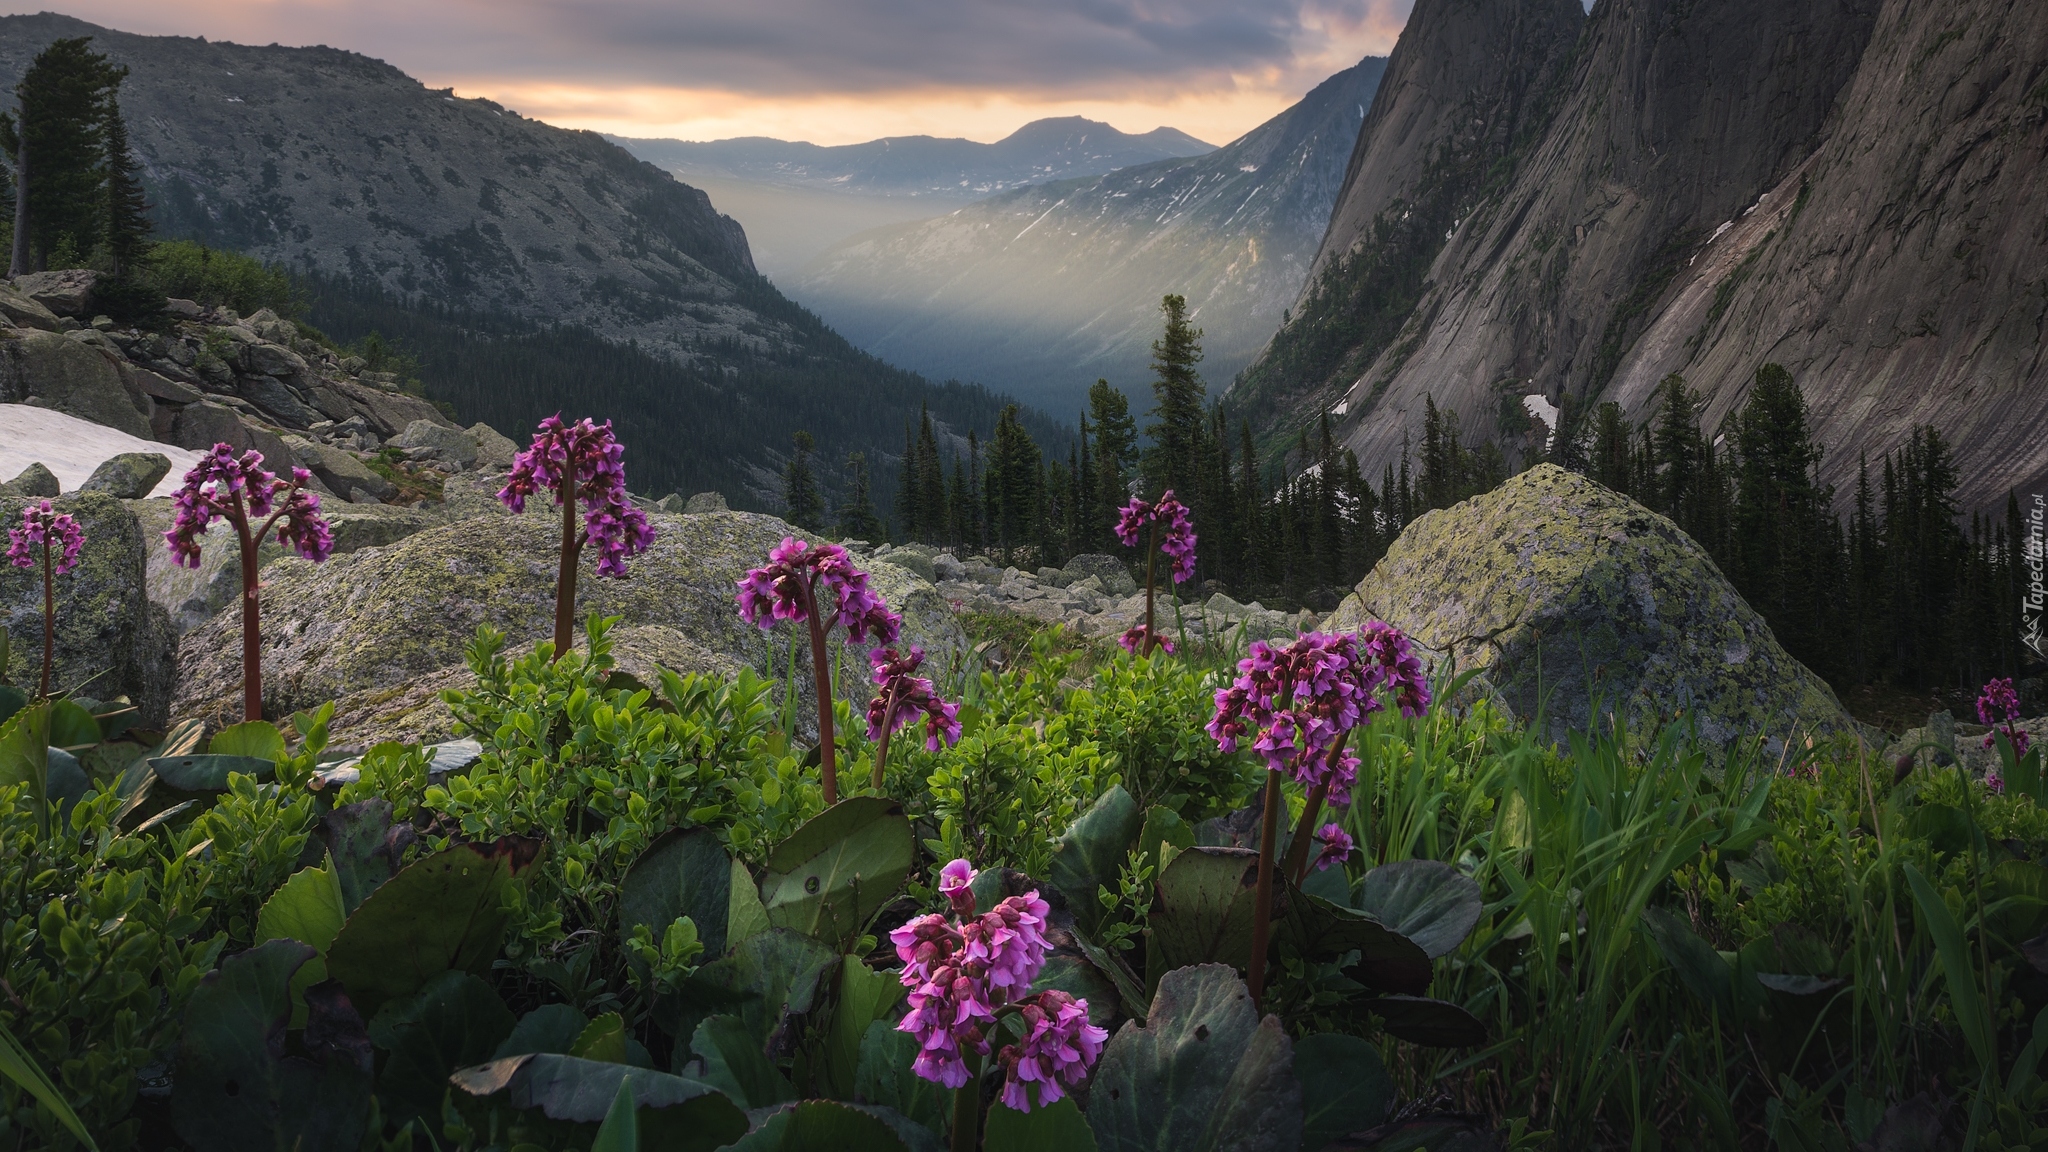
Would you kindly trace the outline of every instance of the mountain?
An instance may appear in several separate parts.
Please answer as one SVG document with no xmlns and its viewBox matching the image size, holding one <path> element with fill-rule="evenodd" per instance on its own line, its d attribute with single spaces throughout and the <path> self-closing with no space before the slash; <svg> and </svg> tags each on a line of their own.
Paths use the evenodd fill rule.
<svg viewBox="0 0 2048 1152">
<path fill-rule="evenodd" d="M 1532 72 L 1515 97 L 1520 124 L 1498 151 L 1491 179 L 1467 179 L 1457 196 L 1432 195 L 1429 164 L 1404 171 L 1375 158 L 1396 154 L 1393 120 L 1376 117 L 1361 130 L 1359 167 L 1337 206 L 1303 302 L 1227 398 L 1277 442 L 1329 410 L 1368 474 L 1377 474 L 1419 431 L 1425 398 L 1457 411 L 1467 441 L 1495 435 L 1527 453 L 1541 447 L 1522 412 L 1529 395 L 1581 415 L 1608 398 L 1645 420 L 1657 381 L 1676 371 L 1707 398 L 1706 426 L 1717 427 L 1742 401 L 1759 364 L 1779 361 L 1795 374 L 1810 405 L 1827 483 L 1853 483 L 1857 457 L 1899 448 L 1912 424 L 1935 423 L 1959 450 L 1964 505 L 1982 508 L 2048 476 L 2048 369 L 2042 331 L 2048 187 L 2048 8 L 2007 0 L 1920 6 L 1900 0 L 1725 0 L 1605 0 L 1588 15 L 1561 82 Z M 1484 99 L 1494 75 L 1455 67 L 1460 47 L 1431 34 L 1469 15 L 1476 0 L 1420 0 L 1395 55 L 1440 78 L 1434 100 Z M 1430 203 L 1451 208 L 1438 244 L 1403 235 L 1404 212 Z M 1456 153 L 1456 126 L 1436 125 L 1422 153 Z M 1507 0 L 1480 0 L 1504 26 L 1522 7 Z"/>
<path fill-rule="evenodd" d="M 1225 380 L 1257 352 L 1299 289 L 1329 217 L 1358 128 L 1372 102 L 1386 60 L 1369 58 L 1323 82 L 1294 106 L 1230 144 L 1198 157 L 1158 161 L 1092 177 L 1039 184 L 997 195 L 928 221 L 882 228 L 848 239 L 785 282 L 789 291 L 867 350 L 931 374 L 964 378 L 1003 388 L 1056 411 L 1071 411 L 1097 376 L 1136 386 L 1145 375 L 1150 343 L 1158 335 L 1160 297 L 1184 294 L 1197 321 L 1206 329 L 1207 375 Z"/>
<path fill-rule="evenodd" d="M 1000 399 L 978 389 L 940 388 L 858 351 L 756 273 L 742 227 L 714 210 L 704 194 L 592 133 L 560 130 L 491 103 L 428 89 L 388 64 L 329 48 L 253 47 L 188 38 L 135 36 L 48 13 L 0 18 L 0 84 L 12 85 L 31 58 L 54 38 L 82 35 L 130 71 L 120 97 L 159 233 L 250 253 L 317 281 L 315 320 L 348 339 L 368 320 L 410 328 L 430 369 L 437 354 L 448 373 L 491 352 L 522 374 L 518 389 L 451 385 L 429 373 L 429 394 L 483 409 L 508 432 L 558 408 L 633 421 L 658 470 L 636 472 L 636 486 L 721 486 L 733 500 L 773 507 L 773 475 L 797 428 L 813 431 L 828 469 L 856 449 L 879 461 L 925 404 L 954 429 L 993 427 Z M 601 358 L 584 352 L 583 332 L 617 349 Z M 876 478 L 878 500 L 887 501 L 887 461 Z M 1040 436 L 1060 433 L 1034 416 Z M 631 410 L 586 408 L 606 401 Z"/>
<path fill-rule="evenodd" d="M 987 195 L 1029 184 L 1092 175 L 1137 164 L 1210 152 L 1215 147 L 1169 127 L 1134 136 L 1097 121 L 1070 117 L 1036 120 L 995 144 L 921 136 L 888 138 L 835 147 L 754 137 L 708 142 L 610 137 L 615 143 L 706 191 L 718 207 L 743 222 L 761 272 L 783 280 L 836 243 L 871 228 L 930 218 Z"/>
<path fill-rule="evenodd" d="M 1097 174 L 1137 164 L 1210 152 L 1216 147 L 1167 126 L 1139 135 L 1124 133 L 1105 123 L 1078 117 L 1037 119 L 996 143 L 926 136 L 888 137 L 857 144 L 830 146 L 753 137 L 707 142 L 611 137 L 637 156 L 685 177 L 699 175 L 864 196 L 921 197 L 960 202 L 1030 184 Z"/>
</svg>

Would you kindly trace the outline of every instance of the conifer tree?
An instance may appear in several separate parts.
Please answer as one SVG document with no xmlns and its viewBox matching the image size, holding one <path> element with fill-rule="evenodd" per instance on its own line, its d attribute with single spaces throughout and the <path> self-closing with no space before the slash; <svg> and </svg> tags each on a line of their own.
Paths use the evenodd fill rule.
<svg viewBox="0 0 2048 1152">
<path fill-rule="evenodd" d="M 1775 363 L 1762 365 L 1736 424 L 1735 441 L 1739 461 L 1735 553 L 1725 564 L 1745 598 L 1762 613 L 1788 651 L 1825 675 L 1839 675 L 1832 628 L 1832 556 L 1838 552 L 1828 531 L 1832 494 L 1818 487 L 1814 477 L 1822 454 L 1812 441 L 1803 398 L 1789 373 Z M 1688 492 L 1686 511 L 1697 520 L 1697 502 Z"/>
<path fill-rule="evenodd" d="M 806 531 L 817 531 L 822 527 L 823 502 L 810 462 L 810 455 L 816 443 L 810 432 L 800 430 L 793 435 L 793 451 L 785 469 L 784 482 L 784 497 L 789 522 Z"/>
<path fill-rule="evenodd" d="M 1154 406 L 1150 412 L 1155 421 L 1145 429 L 1153 445 L 1145 457 L 1145 487 L 1154 494 L 1169 488 L 1186 495 L 1199 490 L 1199 455 L 1204 429 L 1205 388 L 1195 366 L 1202 358 L 1202 330 L 1189 323 L 1184 296 L 1166 295 L 1160 306 L 1165 317 L 1163 334 L 1152 346 Z M 1193 508 L 1198 518 L 1205 510 Z"/>
<path fill-rule="evenodd" d="M 860 452 L 849 453 L 847 463 L 850 480 L 850 492 L 839 508 L 836 533 L 843 539 L 858 539 L 872 542 L 881 540 L 885 533 L 873 506 L 870 490 L 870 479 L 865 454 Z"/>
<path fill-rule="evenodd" d="M 1090 547 L 1109 552 L 1116 546 L 1113 531 L 1117 509 L 1129 499 L 1130 470 L 1138 463 L 1137 433 L 1125 394 L 1099 378 L 1089 391 L 1089 410 L 1094 422 L 1095 509 L 1091 519 L 1095 526 Z"/>
<path fill-rule="evenodd" d="M 895 519 L 899 543 L 917 540 L 917 529 L 923 517 L 923 511 L 919 506 L 919 492 L 915 431 L 913 426 L 906 422 L 905 431 L 905 444 L 898 476 L 898 488 L 895 506 Z"/>
<path fill-rule="evenodd" d="M 989 539 L 1005 562 L 1014 562 L 1016 550 L 1036 542 L 1040 507 L 1041 473 L 1041 451 L 1021 424 L 1018 405 L 1011 404 L 1002 411 L 991 443 L 985 487 Z"/>
<path fill-rule="evenodd" d="M 132 275 L 138 270 L 149 249 L 150 225 L 147 202 L 137 175 L 138 166 L 131 152 L 125 122 L 114 95 L 110 93 L 104 110 L 106 170 L 106 201 L 105 242 L 112 274 L 118 278 Z"/>
<path fill-rule="evenodd" d="M 56 40 L 35 57 L 17 85 L 15 245 L 10 276 L 48 267 L 51 260 L 74 267 L 105 239 L 107 216 L 106 117 L 115 89 L 127 71 L 89 48 L 89 37 Z"/>
</svg>

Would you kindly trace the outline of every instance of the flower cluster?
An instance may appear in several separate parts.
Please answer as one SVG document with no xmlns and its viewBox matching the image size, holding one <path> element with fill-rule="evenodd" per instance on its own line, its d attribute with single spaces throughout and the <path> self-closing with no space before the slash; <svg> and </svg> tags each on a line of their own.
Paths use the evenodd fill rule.
<svg viewBox="0 0 2048 1152">
<path fill-rule="evenodd" d="M 812 545 L 796 538 L 786 538 L 770 554 L 770 564 L 751 570 L 738 583 L 737 601 L 743 617 L 765 630 L 777 620 L 808 621 L 810 602 L 826 589 L 834 592 L 836 607 L 824 623 L 844 625 L 851 641 L 864 644 L 871 635 L 877 644 L 894 644 L 899 637 L 901 620 L 868 585 L 868 574 L 853 566 L 844 548 L 833 544 Z"/>
<path fill-rule="evenodd" d="M 922 712 L 926 719 L 926 749 L 933 752 L 957 742 L 961 733 L 957 705 L 938 696 L 930 679 L 914 675 L 925 657 L 922 649 L 913 645 L 906 656 L 893 648 L 877 648 L 870 653 L 873 681 L 878 687 L 878 694 L 870 703 L 867 713 L 869 740 L 879 740 L 885 733 L 895 733 Z"/>
<path fill-rule="evenodd" d="M 986 1055 L 999 1008 L 1013 1007 L 1025 1026 L 1022 1044 L 1007 1046 L 999 1056 L 1006 1073 L 1004 1103 L 1023 1111 L 1031 1107 L 1023 1083 L 1039 1083 L 1039 1104 L 1050 1104 L 1062 1096 L 1061 1084 L 1076 1084 L 1101 1051 L 1107 1032 L 1086 1023 L 1087 1002 L 1055 991 L 1029 995 L 1030 986 L 1043 965 L 1048 945 L 1043 933 L 1050 907 L 1034 892 L 1006 898 L 986 913 L 977 915 L 971 886 L 976 873 L 966 860 L 954 860 L 941 871 L 939 889 L 953 907 L 953 920 L 936 913 L 917 917 L 889 934 L 904 967 L 900 980 L 910 991 L 907 1012 L 897 1029 L 919 1038 L 919 1053 L 912 1066 L 919 1076 L 953 1089 L 966 1085 L 970 1077 L 966 1054 Z"/>
<path fill-rule="evenodd" d="M 1152 638 L 1157 647 L 1164 649 L 1169 655 L 1175 653 L 1175 645 L 1172 639 L 1161 633 L 1155 631 L 1150 625 L 1140 623 L 1121 634 L 1118 640 L 1119 645 L 1127 651 L 1136 654 L 1143 653 L 1148 636 Z"/>
<path fill-rule="evenodd" d="M 238 457 L 230 445 L 218 442 L 185 476 L 181 488 L 173 495 L 174 526 L 164 534 L 175 563 L 197 569 L 202 558 L 198 539 L 215 520 L 226 519 L 239 530 L 252 532 L 251 545 L 259 544 L 270 525 L 275 523 L 278 540 L 313 562 L 325 561 L 333 549 L 331 530 L 320 513 L 319 495 L 306 490 L 312 475 L 304 468 L 292 467 L 289 480 L 263 469 L 264 456 L 252 448 Z M 251 529 L 250 519 L 271 516 L 271 522 Z"/>
<path fill-rule="evenodd" d="M 1306 788 L 1327 783 L 1332 804 L 1345 805 L 1358 762 L 1347 750 L 1331 765 L 1328 754 L 1339 738 L 1383 708 L 1377 693 L 1387 689 L 1404 715 L 1417 716 L 1427 708 L 1430 696 L 1427 680 L 1406 636 L 1394 627 L 1373 620 L 1354 634 L 1305 633 L 1284 648 L 1257 641 L 1239 667 L 1240 677 L 1215 695 L 1215 714 L 1206 728 L 1224 752 L 1233 752 L 1245 738 L 1272 771 L 1287 771 Z"/>
<path fill-rule="evenodd" d="M 75 565 L 83 542 L 83 534 L 73 517 L 65 513 L 54 513 L 51 502 L 47 499 L 24 508 L 21 525 L 9 530 L 8 558 L 17 567 L 33 567 L 39 562 L 41 549 L 47 545 L 58 550 L 54 566 L 55 575 L 67 574 Z"/>
<path fill-rule="evenodd" d="M 610 420 L 600 426 L 588 418 L 566 425 L 558 414 L 542 420 L 528 450 L 516 455 L 508 480 L 497 496 L 513 513 L 523 512 L 526 498 L 545 490 L 554 493 L 558 507 L 567 496 L 584 504 L 585 540 L 598 549 L 597 575 L 618 578 L 626 576 L 625 559 L 646 550 L 655 534 L 644 512 L 632 505 L 627 493 L 622 460 L 624 448 L 614 437 Z"/>
<path fill-rule="evenodd" d="M 1996 731 L 1986 736 L 1983 745 L 1987 750 L 1995 747 L 1997 732 L 2003 732 L 2013 747 L 2015 756 L 2023 757 L 2029 752 L 2030 735 L 2018 725 L 2020 707 L 2014 683 L 2010 678 L 1993 679 L 1986 683 L 1977 702 L 1977 713 L 1980 723 L 1993 726 Z"/>
<path fill-rule="evenodd" d="M 1141 530 L 1149 525 L 1158 524 L 1165 526 L 1158 545 L 1160 551 L 1174 562 L 1172 578 L 1175 583 L 1185 583 L 1194 576 L 1196 536 L 1192 528 L 1188 509 L 1176 499 L 1170 488 L 1154 503 L 1135 497 L 1120 512 L 1115 531 L 1122 544 L 1128 547 L 1138 545 Z"/>
<path fill-rule="evenodd" d="M 1321 842 L 1322 848 L 1313 866 L 1319 871 L 1344 862 L 1356 847 L 1353 837 L 1338 824 L 1333 822 L 1324 824 L 1317 832 L 1316 839 Z"/>
</svg>

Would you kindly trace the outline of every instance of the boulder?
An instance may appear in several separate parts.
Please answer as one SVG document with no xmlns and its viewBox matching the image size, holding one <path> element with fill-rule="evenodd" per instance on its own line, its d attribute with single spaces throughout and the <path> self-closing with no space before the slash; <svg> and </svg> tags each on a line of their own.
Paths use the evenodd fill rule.
<svg viewBox="0 0 2048 1152">
<path fill-rule="evenodd" d="M 1062 585 L 1068 585 L 1090 576 L 1098 576 L 1107 595 L 1114 597 L 1127 597 L 1139 588 L 1124 562 L 1116 557 L 1103 554 L 1081 554 L 1070 559 L 1061 573 Z"/>
<path fill-rule="evenodd" d="M 102 463 L 80 487 L 80 492 L 104 492 L 119 499 L 140 499 L 146 497 L 171 470 L 172 462 L 168 456 L 158 453 L 131 453 L 116 455 Z"/>
<path fill-rule="evenodd" d="M 937 581 L 956 581 L 964 579 L 966 575 L 966 567 L 950 553 L 940 553 L 931 559 Z"/>
<path fill-rule="evenodd" d="M 301 429 L 307 428 L 323 419 L 323 414 L 306 404 L 276 377 L 265 375 L 249 375 L 239 378 L 237 388 L 239 395 L 259 409 L 273 421 L 286 427 Z"/>
<path fill-rule="evenodd" d="M 247 373 L 260 376 L 295 377 L 306 373 L 308 366 L 304 358 L 289 348 L 279 344 L 260 341 L 243 345 L 237 357 L 237 366 Z"/>
<path fill-rule="evenodd" d="M 1515 477 L 1495 491 L 1423 516 L 1408 526 L 1382 559 L 1323 626 L 1346 631 L 1373 617 L 1401 627 L 1437 660 L 1453 655 L 1458 671 L 1481 670 L 1518 715 L 1547 715 L 1551 734 L 1592 726 L 1596 714 L 1619 713 L 1638 735 L 1681 714 L 1711 747 L 1761 734 L 1775 753 L 1790 738 L 1854 732 L 1853 724 L 1826 683 L 1786 653 L 1701 547 L 1665 518 L 1577 474 L 1544 464 Z"/>
<path fill-rule="evenodd" d="M 414 421 L 422 419 L 454 427 L 429 401 L 421 398 L 365 385 L 356 381 L 337 378 L 325 378 L 322 384 L 345 400 L 355 413 L 363 415 L 381 437 L 388 438 L 397 434 Z M 343 419 L 330 413 L 330 418 Z"/>
<path fill-rule="evenodd" d="M 461 676 L 464 649 L 481 623 L 503 630 L 514 649 L 550 636 L 559 526 L 545 513 L 464 520 L 421 531 L 387 547 L 367 549 L 316 565 L 291 557 L 265 567 L 264 619 L 266 710 L 277 715 L 337 699 L 336 740 L 358 746 L 389 734 L 446 735 L 393 727 L 389 704 L 435 678 Z M 577 619 L 593 611 L 623 617 L 622 628 L 668 628 L 722 661 L 783 674 L 799 633 L 786 624 L 765 633 L 740 619 L 734 603 L 735 583 L 785 537 L 804 534 L 772 516 L 728 512 L 696 515 L 652 514 L 657 536 L 649 551 L 631 560 L 626 580 L 598 579 L 588 552 L 578 584 Z M 189 635 L 180 669 L 179 714 L 221 723 L 235 719 L 239 696 L 238 621 L 232 611 L 217 616 Z M 956 668 L 965 657 L 966 641 L 943 598 L 929 584 L 891 565 L 876 565 L 872 585 L 905 620 L 904 642 L 922 645 L 935 672 Z M 843 697 L 863 707 L 871 689 L 863 649 L 839 659 Z M 799 690 L 808 680 L 808 644 L 796 644 Z"/>
<path fill-rule="evenodd" d="M 13 340 L 0 341 L 0 401 L 21 401 L 34 397 L 40 405 L 113 428 L 144 440 L 152 437 L 148 408 L 137 404 L 139 393 L 131 392 L 112 356 L 52 332 L 30 331 Z"/>
<path fill-rule="evenodd" d="M 299 465 L 308 469 L 336 494 L 347 497 L 359 489 L 380 501 L 396 494 L 396 486 L 347 451 L 295 436 L 285 442 L 295 457 Z"/>
<path fill-rule="evenodd" d="M 91 269 L 65 269 L 32 273 L 17 278 L 12 282 L 15 289 L 58 316 L 90 317 L 94 288 L 101 274 Z"/>
<path fill-rule="evenodd" d="M 683 510 L 685 514 L 699 514 L 724 512 L 728 510 L 727 501 L 722 493 L 713 491 L 697 493 L 691 496 Z"/>
<path fill-rule="evenodd" d="M 168 315 L 184 320 L 198 321 L 204 318 L 208 311 L 192 300 L 180 298 L 168 298 L 164 304 L 164 310 Z"/>
<path fill-rule="evenodd" d="M 937 577 L 933 557 L 926 552 L 908 547 L 894 549 L 886 557 L 878 559 L 877 563 L 892 564 L 915 574 L 920 578 L 928 582 L 936 581 Z"/>
<path fill-rule="evenodd" d="M 205 394 L 189 384 L 169 378 L 152 370 L 136 367 L 125 362 L 117 366 L 127 378 L 129 384 L 154 399 L 179 404 L 195 403 L 205 399 Z"/>
<path fill-rule="evenodd" d="M 519 449 L 515 442 L 487 424 L 480 422 L 471 426 L 467 431 L 477 445 L 476 468 L 493 472 L 508 472 Z"/>
<path fill-rule="evenodd" d="M 185 406 L 179 413 L 173 427 L 171 443 L 176 446 L 201 451 L 210 450 L 216 443 L 227 443 L 238 452 L 255 448 L 273 470 L 289 466 L 295 456 L 278 435 L 221 403 L 206 401 Z"/>
<path fill-rule="evenodd" d="M 477 441 L 467 432 L 432 421 L 421 419 L 412 422 L 388 443 L 392 446 L 407 450 L 420 449 L 429 450 L 431 457 L 454 464 L 460 468 L 468 468 L 476 463 L 479 451 Z"/>
<path fill-rule="evenodd" d="M 53 688 L 76 689 L 99 700 L 125 694 L 138 705 L 144 727 L 162 727 L 166 719 L 175 671 L 176 637 L 164 612 L 149 601 L 145 591 L 147 542 L 133 513 L 119 500 L 101 491 L 61 496 L 56 507 L 77 519 L 85 539 L 76 568 L 55 580 L 57 606 Z M 36 686 L 42 654 L 42 587 L 40 571 L 0 564 L 0 622 L 11 638 L 7 677 L 17 685 Z M 17 523 L 27 499 L 0 495 L 0 522 Z"/>
<path fill-rule="evenodd" d="M 7 485 L 15 495 L 24 497 L 53 498 L 60 494 L 60 482 L 51 470 L 39 461 L 30 464 Z"/>
<path fill-rule="evenodd" d="M 0 315 L 10 326 L 56 332 L 60 326 L 59 318 L 47 308 L 9 285 L 0 282 Z"/>
</svg>

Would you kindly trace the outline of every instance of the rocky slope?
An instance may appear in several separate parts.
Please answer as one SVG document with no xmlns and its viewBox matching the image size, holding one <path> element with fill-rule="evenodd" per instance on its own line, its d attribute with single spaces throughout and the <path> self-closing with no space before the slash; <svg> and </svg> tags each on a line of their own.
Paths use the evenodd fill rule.
<svg viewBox="0 0 2048 1152">
<path fill-rule="evenodd" d="M 1764 736 L 1774 754 L 1789 740 L 1853 732 L 1852 723 L 1825 682 L 1787 654 L 1701 548 L 1668 520 L 1580 476 L 1544 463 L 1490 493 L 1419 517 L 1325 624 L 1330 629 L 1353 629 L 1368 618 L 1393 623 L 1460 671 L 1479 669 L 1521 717 L 1543 715 L 1554 735 L 1615 713 L 1639 734 L 1682 714 L 1719 747 L 1741 737 Z"/>
<path fill-rule="evenodd" d="M 1412 301 L 1377 292 L 1322 291 L 1335 307 L 1304 306 L 1247 379 L 1265 385 L 1243 399 L 1273 427 L 1293 427 L 1327 406 L 1344 408 L 1344 435 L 1370 474 L 1400 453 L 1403 432 L 1414 434 L 1425 394 L 1460 413 L 1467 439 L 1495 434 L 1530 393 L 1580 412 L 1612 397 L 1642 420 L 1657 380 L 1675 371 L 1708 396 L 1710 426 L 1738 405 L 1761 362 L 1781 361 L 1799 378 L 1830 454 L 1822 473 L 1837 484 L 1852 475 L 1858 453 L 1895 449 L 1912 423 L 1932 421 L 1961 446 L 1966 504 L 1983 506 L 2048 472 L 2048 446 L 2025 432 L 2048 414 L 2040 332 L 2048 112 L 2040 86 L 2048 63 L 2048 12 L 2035 5 L 1983 0 L 1930 8 L 1891 0 L 1788 4 L 1746 0 L 1709 6 L 1654 0 L 1613 0 L 1590 14 L 1554 109 L 1508 157 L 1512 174 L 1455 221 Z M 1338 209 L 1322 260 L 1376 250 L 1360 220 L 1384 219 L 1369 181 L 1355 181 Z M 1392 323 L 1351 326 L 1332 355 L 1288 358 L 1315 325 L 1338 330 L 1380 307 Z"/>
<path fill-rule="evenodd" d="M 1231 144 L 1199 157 L 1131 167 L 1099 177 L 1038 185 L 993 197 L 937 219 L 865 232 L 821 256 L 789 282 L 789 290 L 864 348 L 934 376 L 956 376 L 1003 388 L 1059 412 L 1071 411 L 1096 377 L 1142 387 L 1162 294 L 1182 293 L 1206 334 L 1207 376 L 1225 380 L 1253 355 L 1295 297 L 1328 219 L 1359 124 L 1371 104 L 1385 60 L 1370 58 L 1324 82 L 1295 106 Z"/>
<path fill-rule="evenodd" d="M 1126 134 L 1108 124 L 1076 116 L 1035 120 L 995 143 L 925 136 L 888 137 L 851 145 L 826 146 L 756 137 L 705 142 L 609 137 L 637 156 L 685 178 L 699 174 L 849 195 L 923 198 L 956 204 L 1030 184 L 1099 174 L 1132 165 L 1210 152 L 1214 146 L 1167 126 L 1142 134 Z"/>
</svg>

